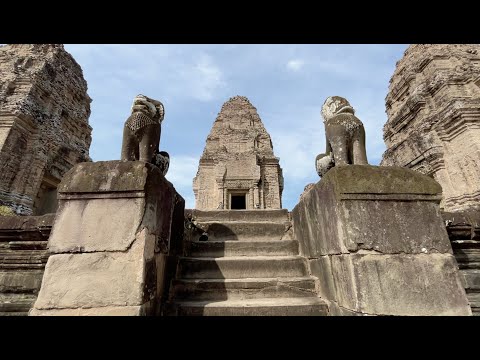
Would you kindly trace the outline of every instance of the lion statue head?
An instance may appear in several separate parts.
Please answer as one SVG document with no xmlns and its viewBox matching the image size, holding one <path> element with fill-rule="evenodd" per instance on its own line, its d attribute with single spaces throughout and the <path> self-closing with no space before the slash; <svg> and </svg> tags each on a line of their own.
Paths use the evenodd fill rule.
<svg viewBox="0 0 480 360">
<path fill-rule="evenodd" d="M 150 98 L 139 93 L 134 99 L 131 109 L 132 114 L 135 112 L 140 112 L 161 123 L 164 118 L 164 108 L 163 104 L 159 101 Z"/>
<path fill-rule="evenodd" d="M 331 96 L 327 98 L 322 107 L 321 113 L 325 123 L 334 116 L 340 113 L 349 113 L 354 114 L 355 112 L 353 108 L 350 104 L 345 98 L 338 96 Z"/>
</svg>

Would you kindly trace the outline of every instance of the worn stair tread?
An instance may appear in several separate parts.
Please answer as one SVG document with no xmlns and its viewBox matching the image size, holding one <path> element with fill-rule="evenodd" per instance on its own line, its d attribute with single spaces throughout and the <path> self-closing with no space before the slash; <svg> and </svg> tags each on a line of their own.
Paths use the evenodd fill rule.
<svg viewBox="0 0 480 360">
<path fill-rule="evenodd" d="M 315 281 L 315 279 L 309 276 L 302 277 L 291 277 L 287 278 L 277 277 L 255 278 L 231 278 L 223 279 L 225 278 L 205 279 L 178 279 L 174 282 L 195 283 L 195 284 L 202 283 L 248 283 L 252 282 L 259 283 L 276 282 L 276 281 L 285 283 L 286 282 Z"/>
<path fill-rule="evenodd" d="M 253 245 L 257 243 L 262 244 L 275 244 L 291 242 L 295 242 L 298 240 L 286 239 L 279 239 L 277 240 L 223 240 L 218 240 L 196 241 L 192 241 L 192 244 L 220 244 L 239 245 L 237 244 Z"/>
<path fill-rule="evenodd" d="M 198 261 L 203 262 L 212 261 L 219 262 L 241 261 L 249 260 L 256 261 L 260 261 L 264 260 L 269 262 L 291 260 L 302 260 L 305 258 L 298 255 L 276 256 L 271 256 L 260 255 L 256 256 L 238 256 L 216 257 L 180 257 L 179 259 L 182 261 Z"/>
<path fill-rule="evenodd" d="M 224 279 L 220 278 L 214 279 L 210 278 L 200 279 L 177 279 L 172 282 L 172 290 L 175 298 L 184 300 L 188 299 L 192 301 L 209 300 L 213 300 L 267 298 L 306 297 L 314 296 L 316 287 L 315 278 L 307 276 L 301 277 L 272 277 L 254 278 L 250 277 L 246 278 L 230 278 Z"/>
<path fill-rule="evenodd" d="M 275 222 L 235 221 L 229 222 L 213 221 L 197 221 L 196 223 L 199 228 L 208 233 L 208 238 L 210 241 L 239 240 L 247 241 L 264 240 L 279 240 L 285 237 L 290 225 L 290 221 L 280 222 Z M 197 231 L 193 239 L 198 239 L 201 233 Z"/>
<path fill-rule="evenodd" d="M 231 246 L 244 245 L 249 245 L 251 246 L 257 244 L 264 244 L 271 245 L 287 243 L 296 243 L 298 240 L 286 239 L 276 239 L 272 240 L 221 240 L 193 241 L 190 243 L 195 244 L 199 244 L 204 245 L 202 244 L 225 245 Z"/>
<path fill-rule="evenodd" d="M 287 209 L 252 209 L 250 210 L 193 210 L 193 215 L 196 221 L 219 221 L 221 222 L 249 220 L 270 222 L 287 221 L 289 218 Z"/>
<path fill-rule="evenodd" d="M 248 299 L 243 299 L 239 300 L 235 299 L 215 301 L 216 300 L 204 301 L 176 301 L 175 303 L 180 306 L 187 307 L 262 307 L 266 306 L 270 307 L 297 306 L 326 305 L 325 301 L 320 298 L 311 296 L 313 297 L 285 298 L 270 298 Z"/>
<path fill-rule="evenodd" d="M 209 240 L 205 241 L 193 240 L 192 243 L 197 244 L 219 243 L 277 243 L 285 241 L 292 241 L 289 239 L 284 239 L 283 240 L 281 236 L 271 237 L 266 238 L 269 240 L 258 240 L 258 237 L 257 237 L 251 236 L 253 237 L 243 237 L 239 240 L 234 240 L 230 239 L 226 240 L 222 240 L 221 238 L 215 238 L 215 240 Z"/>
<path fill-rule="evenodd" d="M 206 241 L 204 242 L 196 241 L 189 244 L 188 252 L 190 256 L 197 257 L 210 257 L 246 256 L 254 256 L 258 255 L 271 256 L 279 256 L 298 255 L 298 242 L 295 240 L 267 240 L 263 241 L 253 240 L 255 241 L 247 240 L 228 240 L 226 241 Z"/>
</svg>

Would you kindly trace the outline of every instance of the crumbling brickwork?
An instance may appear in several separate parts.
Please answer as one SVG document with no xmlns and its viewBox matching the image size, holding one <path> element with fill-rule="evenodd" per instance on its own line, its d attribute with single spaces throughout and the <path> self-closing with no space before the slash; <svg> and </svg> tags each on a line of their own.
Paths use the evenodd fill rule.
<svg viewBox="0 0 480 360">
<path fill-rule="evenodd" d="M 87 84 L 83 76 L 82 69 L 61 44 L 20 44 L 0 46 L 0 205 L 8 206 L 19 215 L 38 215 L 56 211 L 56 187 L 65 173 L 77 163 L 91 160 L 89 156 L 92 129 L 88 123 L 91 100 L 87 93 Z"/>
<path fill-rule="evenodd" d="M 259 116 L 256 109 L 246 97 L 236 96 L 227 101 L 223 106 L 214 123 L 211 131 L 207 139 L 205 148 L 199 163 L 199 168 L 193 184 L 196 201 L 196 209 L 203 210 L 226 209 L 280 209 L 282 205 L 281 199 L 283 187 L 283 177 L 278 158 L 274 156 L 272 141 Z"/>
<path fill-rule="evenodd" d="M 472 44 L 416 44 L 410 46 L 405 52 L 404 56 L 398 63 L 390 82 L 389 92 L 386 98 L 386 108 L 388 120 L 384 127 L 384 139 L 387 146 L 381 165 L 393 165 L 407 167 L 431 176 L 441 184 L 443 191 L 443 199 L 441 205 L 446 211 L 455 211 L 480 208 L 480 46 Z"/>
</svg>

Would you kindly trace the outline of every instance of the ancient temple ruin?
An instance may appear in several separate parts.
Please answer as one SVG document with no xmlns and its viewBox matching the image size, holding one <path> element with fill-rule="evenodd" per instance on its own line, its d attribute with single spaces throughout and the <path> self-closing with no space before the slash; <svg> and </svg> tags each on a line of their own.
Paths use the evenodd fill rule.
<svg viewBox="0 0 480 360">
<path fill-rule="evenodd" d="M 39 215 L 56 211 L 56 188 L 65 173 L 77 163 L 91 160 L 89 156 L 92 129 L 88 123 L 91 100 L 87 93 L 87 85 L 80 67 L 70 54 L 64 50 L 63 45 L 43 44 L 26 44 L 0 46 L 0 169 L 0 205 L 8 207 L 18 214 L 25 215 Z"/>
<path fill-rule="evenodd" d="M 451 208 L 473 208 L 478 201 L 478 112 L 478 47 L 453 45 L 412 45 L 396 70 L 387 101 L 388 122 L 384 129 L 388 147 L 382 165 L 400 165 L 412 168 L 367 165 L 363 128 L 346 99 L 335 96 L 324 102 L 323 112 L 328 150 L 314 161 L 321 180 L 307 186 L 294 210 L 282 209 L 283 175 L 270 138 L 251 102 L 237 95 L 224 104 L 209 134 L 194 182 L 197 209 L 184 209 L 184 199 L 164 176 L 170 166 L 168 153 L 159 149 L 163 109 L 161 102 L 138 94 L 125 124 L 121 160 L 91 162 L 88 156 L 91 129 L 88 125 L 90 101 L 80 67 L 60 45 L 18 45 L 0 47 L 0 166 L 0 210 L 14 209 L 18 216 L 0 216 L 0 315 L 46 315 L 273 316 L 414 315 L 480 315 L 480 211 L 440 212 L 440 201 Z M 460 189 L 455 199 L 449 186 L 459 182 Z"/>
<path fill-rule="evenodd" d="M 200 160 L 197 174 L 193 181 L 193 188 L 196 200 L 196 209 L 201 210 L 228 209 L 282 209 L 281 199 L 283 188 L 283 177 L 278 158 L 274 156 L 272 141 L 259 116 L 256 109 L 245 96 L 234 96 L 224 103 L 213 125 Z"/>
<path fill-rule="evenodd" d="M 384 127 L 384 139 L 387 146 L 381 165 L 389 166 L 394 165 L 406 167 L 419 171 L 432 177 L 441 184 L 443 191 L 442 207 L 447 211 L 454 211 L 480 208 L 480 46 L 471 44 L 437 44 L 431 45 L 416 44 L 409 47 L 405 52 L 404 56 L 398 63 L 390 82 L 389 92 L 386 98 L 386 108 L 388 120 Z"/>
</svg>

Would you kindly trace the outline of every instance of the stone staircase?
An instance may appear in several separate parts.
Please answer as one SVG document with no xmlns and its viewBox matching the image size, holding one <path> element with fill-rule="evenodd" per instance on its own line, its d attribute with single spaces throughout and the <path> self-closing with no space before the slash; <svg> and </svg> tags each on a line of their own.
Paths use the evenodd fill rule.
<svg viewBox="0 0 480 360">
<path fill-rule="evenodd" d="M 55 213 L 41 216 L 0 216 L 0 316 L 27 316 L 37 297 L 41 284 L 44 271 L 49 255 L 47 248 L 47 241 L 54 221 Z"/>
<path fill-rule="evenodd" d="M 196 225 L 208 233 L 208 241 L 198 241 L 200 233 L 186 241 L 186 256 L 180 258 L 177 269 L 176 278 L 172 281 L 167 309 L 167 315 L 226 316 L 267 316 L 318 316 L 327 315 L 328 309 L 327 304 L 316 295 L 316 278 L 309 275 L 306 259 L 298 254 L 298 242 L 292 238 L 287 210 L 242 210 L 202 211 L 194 210 L 193 215 Z"/>
</svg>

